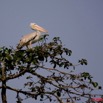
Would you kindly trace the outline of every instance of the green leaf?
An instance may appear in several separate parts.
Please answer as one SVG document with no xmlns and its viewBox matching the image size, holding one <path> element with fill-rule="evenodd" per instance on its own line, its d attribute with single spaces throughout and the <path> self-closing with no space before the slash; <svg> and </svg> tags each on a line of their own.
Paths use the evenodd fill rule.
<svg viewBox="0 0 103 103">
<path fill-rule="evenodd" d="M 98 84 L 97 82 L 92 82 L 92 84 L 95 88 L 99 85 Z"/>
<path fill-rule="evenodd" d="M 81 65 L 84 65 L 82 64 L 87 65 L 87 60 L 86 59 L 82 59 L 78 61 Z"/>
<path fill-rule="evenodd" d="M 31 79 L 32 77 L 31 76 L 27 76 L 26 79 Z"/>
<path fill-rule="evenodd" d="M 98 89 L 102 89 L 101 85 L 100 87 L 99 85 Z"/>
<path fill-rule="evenodd" d="M 43 94 L 41 94 L 40 97 L 43 98 L 44 98 Z"/>
<path fill-rule="evenodd" d="M 60 97 L 61 96 L 61 92 L 59 91 L 57 91 L 57 96 Z"/>
<path fill-rule="evenodd" d="M 44 57 L 42 56 L 38 56 L 38 58 L 40 61 L 44 61 Z"/>
<path fill-rule="evenodd" d="M 55 62 L 53 68 L 56 68 L 56 64 Z"/>
</svg>

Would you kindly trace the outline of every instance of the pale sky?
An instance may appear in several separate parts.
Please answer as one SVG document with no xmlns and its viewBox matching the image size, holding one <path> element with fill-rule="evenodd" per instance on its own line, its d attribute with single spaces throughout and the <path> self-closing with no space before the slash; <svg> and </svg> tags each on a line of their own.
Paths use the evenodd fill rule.
<svg viewBox="0 0 103 103">
<path fill-rule="evenodd" d="M 103 79 L 102 81 L 103 75 L 103 45 L 102 47 L 103 41 L 103 0 L 0 0 L 0 47 L 5 46 L 10 47 L 8 46 L 12 46 L 15 48 L 17 44 L 22 36 L 31 32 L 33 31 L 29 28 L 29 23 L 34 22 L 48 30 L 50 36 L 48 37 L 50 40 L 55 36 L 59 36 L 65 46 L 66 47 L 72 50 L 73 53 L 70 59 L 73 63 L 77 63 L 78 59 L 84 58 L 88 60 L 88 65 L 86 66 L 80 66 L 76 68 L 79 69 L 79 72 L 87 71 L 91 73 L 94 78 L 94 80 L 98 82 L 103 86 Z M 11 101 L 12 95 L 9 97 L 9 101 Z M 25 102 L 22 103 L 26 103 L 26 100 Z"/>
</svg>

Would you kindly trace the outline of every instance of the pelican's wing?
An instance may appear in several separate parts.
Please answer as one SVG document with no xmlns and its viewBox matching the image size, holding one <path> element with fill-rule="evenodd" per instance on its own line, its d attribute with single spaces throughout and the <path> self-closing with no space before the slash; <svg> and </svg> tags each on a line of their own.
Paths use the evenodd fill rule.
<svg viewBox="0 0 103 103">
<path fill-rule="evenodd" d="M 30 23 L 30 25 L 31 29 L 42 32 L 49 32 L 47 30 L 34 23 Z"/>
<path fill-rule="evenodd" d="M 26 45 L 26 46 L 29 45 L 29 42 L 35 39 L 37 35 L 37 33 L 35 32 L 28 34 L 22 37 L 18 45 L 17 44 L 17 49 L 20 49 Z"/>
</svg>

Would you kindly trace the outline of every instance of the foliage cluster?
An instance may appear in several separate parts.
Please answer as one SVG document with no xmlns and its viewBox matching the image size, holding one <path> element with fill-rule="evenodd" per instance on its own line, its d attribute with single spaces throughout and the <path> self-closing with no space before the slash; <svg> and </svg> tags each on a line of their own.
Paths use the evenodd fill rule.
<svg viewBox="0 0 103 103">
<path fill-rule="evenodd" d="M 7 88 L 8 89 L 17 93 L 17 103 L 22 103 L 23 99 L 19 94 L 23 94 L 28 98 L 32 98 L 35 100 L 40 99 L 40 101 L 50 100 L 49 101 L 49 102 L 53 102 L 58 101 L 61 103 L 65 102 L 65 103 L 70 101 L 73 103 L 76 101 L 80 101 L 82 97 L 87 99 L 91 96 L 92 96 L 91 92 L 96 88 L 101 89 L 101 86 L 98 85 L 98 83 L 93 81 L 92 77 L 89 72 L 84 72 L 77 74 L 75 72 L 76 66 L 81 65 L 87 65 L 87 61 L 86 59 L 82 59 L 78 60 L 77 64 L 73 64 L 73 63 L 69 61 L 69 57 L 72 55 L 72 51 L 69 49 L 64 47 L 59 37 L 54 37 L 51 42 L 47 43 L 46 40 L 46 36 L 39 44 L 31 49 L 21 50 L 15 50 L 12 48 L 1 47 L 0 50 L 0 81 L 2 84 L 0 87 L 2 91 L 2 99 L 3 103 L 7 103 L 6 92 Z M 24 75 L 27 80 L 27 81 L 24 85 L 24 90 L 22 89 L 14 88 L 10 86 L 7 85 L 7 82 L 14 79 L 19 78 Z M 43 75 L 42 71 L 46 71 Z M 27 76 L 24 74 L 28 73 L 29 75 Z M 51 66 L 47 67 L 47 65 L 48 64 Z M 28 91 L 25 91 L 25 87 L 26 89 Z"/>
</svg>

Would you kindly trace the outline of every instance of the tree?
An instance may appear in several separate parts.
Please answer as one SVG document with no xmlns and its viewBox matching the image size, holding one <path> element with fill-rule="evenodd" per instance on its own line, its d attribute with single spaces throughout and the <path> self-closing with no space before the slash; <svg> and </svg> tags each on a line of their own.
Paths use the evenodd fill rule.
<svg viewBox="0 0 103 103">
<path fill-rule="evenodd" d="M 17 93 L 17 103 L 22 103 L 23 99 L 23 97 L 21 100 L 20 94 L 24 94 L 26 98 L 32 98 L 36 100 L 39 99 L 42 101 L 48 100 L 53 103 L 57 101 L 60 103 L 69 103 L 69 102 L 73 103 L 76 101 L 80 101 L 82 97 L 87 99 L 91 96 L 92 96 L 91 92 L 96 88 L 101 89 L 97 82 L 94 82 L 91 75 L 87 72 L 83 72 L 78 74 L 75 71 L 76 66 L 83 65 L 87 65 L 87 60 L 85 59 L 78 60 L 77 64 L 74 64 L 68 60 L 72 53 L 73 52 L 69 49 L 63 46 L 62 42 L 59 37 L 54 37 L 51 42 L 47 42 L 47 38 L 45 35 L 43 39 L 39 41 L 38 45 L 32 48 L 33 49 L 28 49 L 16 50 L 11 47 L 9 48 L 5 47 L 1 47 L 0 50 L 0 82 L 3 84 L 0 86 L 1 92 L 2 103 L 7 103 L 6 89 L 7 90 L 8 89 Z M 26 76 L 24 77 L 28 80 L 27 81 L 24 85 L 24 90 L 22 89 L 14 88 L 8 85 L 7 83 L 9 80 L 13 80 L 17 78 L 21 79 L 20 76 Z M 46 72 L 43 75 L 42 71 Z"/>
</svg>

